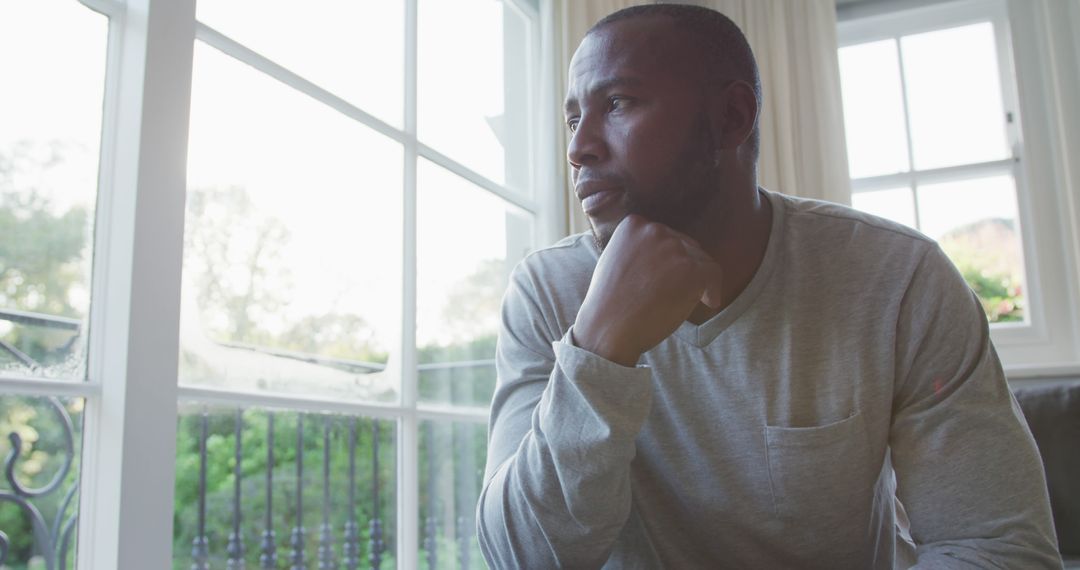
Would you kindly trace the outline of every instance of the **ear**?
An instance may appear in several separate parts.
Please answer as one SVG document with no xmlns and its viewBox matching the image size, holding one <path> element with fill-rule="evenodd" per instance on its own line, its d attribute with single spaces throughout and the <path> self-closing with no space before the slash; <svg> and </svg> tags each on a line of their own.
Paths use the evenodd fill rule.
<svg viewBox="0 0 1080 570">
<path fill-rule="evenodd" d="M 756 96 L 752 87 L 746 81 L 734 80 L 715 91 L 709 98 L 709 113 L 712 138 L 716 150 L 735 150 L 748 141 L 757 123 L 759 110 Z"/>
</svg>

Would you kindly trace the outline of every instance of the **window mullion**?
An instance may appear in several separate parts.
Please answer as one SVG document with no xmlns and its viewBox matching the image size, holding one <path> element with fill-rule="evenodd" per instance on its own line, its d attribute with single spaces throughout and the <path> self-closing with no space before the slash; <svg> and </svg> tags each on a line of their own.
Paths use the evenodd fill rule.
<svg viewBox="0 0 1080 570">
<path fill-rule="evenodd" d="M 904 64 L 904 59 L 900 37 L 895 38 L 898 61 L 898 68 L 900 79 L 901 94 L 903 107 L 907 154 L 908 154 L 908 171 L 915 171 L 914 158 L 914 149 L 911 128 L 911 121 L 908 98 L 908 94 Z"/>
<path fill-rule="evenodd" d="M 403 272 L 401 366 L 401 406 L 407 412 L 401 416 L 398 431 L 397 504 L 397 566 L 401 568 L 416 568 L 418 564 L 419 488 L 419 421 L 415 412 L 418 398 L 418 376 L 416 343 L 417 279 L 417 172 L 418 151 L 417 132 L 417 104 L 418 0 L 405 0 L 405 21 L 404 126 L 405 130 L 403 188 Z"/>
<path fill-rule="evenodd" d="M 37 376 L 22 374 L 5 373 L 0 376 L 0 389 L 5 395 L 52 396 L 82 398 L 97 397 L 100 393 L 101 386 L 97 383 L 50 379 Z"/>
<path fill-rule="evenodd" d="M 171 567 L 176 422 L 177 370 L 186 155 L 195 10 L 194 0 L 129 0 L 123 13 L 111 21 L 102 168 L 97 212 L 88 373 L 92 382 L 100 383 L 100 397 L 87 398 L 78 541 L 78 569 Z"/>
<path fill-rule="evenodd" d="M 196 22 L 196 38 L 202 42 L 280 82 L 287 86 L 320 102 L 340 113 L 394 140 L 402 141 L 404 137 L 402 131 L 365 111 L 351 102 L 311 81 L 201 22 Z"/>
<path fill-rule="evenodd" d="M 908 172 L 915 173 L 914 156 L 914 148 L 912 136 L 910 110 L 908 98 L 907 82 L 904 61 L 903 47 L 899 36 L 894 39 L 896 43 L 896 50 L 898 61 L 898 69 L 900 80 L 901 96 L 904 118 L 905 133 L 908 162 Z M 919 188 L 919 180 L 913 175 L 909 184 L 912 196 L 915 228 L 921 231 L 921 219 L 918 196 Z"/>
</svg>

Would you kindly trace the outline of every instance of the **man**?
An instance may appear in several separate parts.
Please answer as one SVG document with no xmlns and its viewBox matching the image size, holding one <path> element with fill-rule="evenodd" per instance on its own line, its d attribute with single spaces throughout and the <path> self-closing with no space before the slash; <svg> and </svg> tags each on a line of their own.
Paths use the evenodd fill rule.
<svg viewBox="0 0 1080 570">
<path fill-rule="evenodd" d="M 616 12 L 590 30 L 572 60 L 565 113 L 572 138 L 568 153 L 577 193 L 593 229 L 529 256 L 515 271 L 504 300 L 485 483 L 478 508 L 478 534 L 483 554 L 493 568 L 890 568 L 914 561 L 921 568 L 1060 568 L 1039 457 L 1007 386 L 978 301 L 935 243 L 907 228 L 835 205 L 784 197 L 756 186 L 757 121 L 762 95 L 753 55 L 736 25 L 717 12 L 689 6 L 649 5 Z"/>
</svg>

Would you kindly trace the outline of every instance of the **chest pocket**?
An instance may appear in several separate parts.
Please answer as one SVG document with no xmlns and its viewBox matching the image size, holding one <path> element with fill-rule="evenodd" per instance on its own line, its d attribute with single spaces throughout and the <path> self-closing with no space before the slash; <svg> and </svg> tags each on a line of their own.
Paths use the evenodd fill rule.
<svg viewBox="0 0 1080 570">
<path fill-rule="evenodd" d="M 828 524 L 838 533 L 853 526 L 864 529 L 874 501 L 874 488 L 882 463 L 874 460 L 863 417 L 859 411 L 846 418 L 823 426 L 797 428 L 766 426 L 765 431 L 769 475 L 775 514 L 784 522 L 795 522 L 805 528 L 808 524 L 819 529 Z"/>
</svg>

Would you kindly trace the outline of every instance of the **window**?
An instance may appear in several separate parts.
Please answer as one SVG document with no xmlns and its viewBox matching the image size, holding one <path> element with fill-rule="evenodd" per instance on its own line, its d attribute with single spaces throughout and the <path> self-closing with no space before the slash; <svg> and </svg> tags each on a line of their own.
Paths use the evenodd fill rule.
<svg viewBox="0 0 1080 570">
<path fill-rule="evenodd" d="M 850 34 L 839 52 L 854 207 L 911 226 L 939 242 L 980 298 L 991 324 L 1024 323 L 1030 320 L 1022 240 L 1023 231 L 1018 203 L 1020 149 L 1017 111 L 1010 76 L 1003 72 L 1011 58 L 1002 51 L 1005 20 L 994 11 L 965 11 L 965 21 L 938 20 L 919 22 L 919 26 L 878 26 L 875 31 L 885 38 Z"/>
<path fill-rule="evenodd" d="M 537 164 L 546 136 L 539 117 L 541 7 L 528 0 L 317 2 L 189 0 L 18 0 L 0 7 L 0 45 L 12 87 L 0 94 L 0 219 L 5 237 L 0 264 L 0 430 L 21 434 L 15 482 L 0 485 L 0 523 L 9 567 L 66 560 L 66 567 L 159 567 L 170 552 L 173 568 L 298 564 L 414 568 L 482 567 L 471 521 L 485 458 L 487 406 L 494 386 L 493 352 L 499 302 L 512 266 L 553 231 L 555 217 L 535 188 L 553 164 Z"/>
<path fill-rule="evenodd" d="M 1062 155 L 1064 101 L 1074 100 L 1069 81 L 1060 78 L 1069 70 L 1059 62 L 1063 39 L 1051 23 L 1066 18 L 1063 7 L 999 0 L 940 0 L 932 2 L 851 3 L 838 7 L 841 76 L 854 206 L 916 228 L 939 242 L 983 301 L 995 345 L 1010 378 L 1075 373 L 1080 354 L 1075 319 L 1077 254 L 1069 223 L 1060 213 L 1071 205 L 1067 160 Z"/>
<path fill-rule="evenodd" d="M 0 566 L 20 568 L 36 560 L 38 564 L 72 566 L 78 534 L 78 499 L 85 400 L 97 398 L 94 388 L 87 380 L 88 338 L 96 332 L 90 325 L 94 238 L 106 65 L 110 18 L 73 1 L 4 2 L 0 7 L 0 59 L 3 63 L 5 88 L 0 90 L 0 247 L 0 403 L 0 454 L 6 475 L 0 484 Z"/>
</svg>

